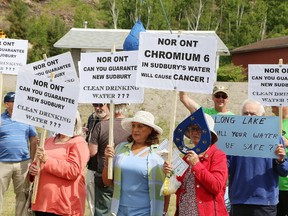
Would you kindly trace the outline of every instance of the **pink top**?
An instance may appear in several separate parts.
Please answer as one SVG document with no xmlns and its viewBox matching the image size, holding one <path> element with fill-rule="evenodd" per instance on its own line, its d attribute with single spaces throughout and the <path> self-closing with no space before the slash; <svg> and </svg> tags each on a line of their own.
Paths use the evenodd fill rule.
<svg viewBox="0 0 288 216">
<path fill-rule="evenodd" d="M 80 216 L 84 215 L 85 207 L 86 188 L 84 175 L 85 171 L 85 168 L 89 158 L 89 151 L 88 146 L 84 138 L 80 136 L 78 136 L 71 139 L 67 142 L 63 144 L 55 144 L 55 138 L 53 137 L 47 139 L 44 147 L 49 157 L 45 164 L 41 163 L 41 169 L 39 182 L 37 195 L 35 204 L 32 205 L 32 210 L 37 211 L 48 212 L 60 215 L 71 216 Z"/>
</svg>

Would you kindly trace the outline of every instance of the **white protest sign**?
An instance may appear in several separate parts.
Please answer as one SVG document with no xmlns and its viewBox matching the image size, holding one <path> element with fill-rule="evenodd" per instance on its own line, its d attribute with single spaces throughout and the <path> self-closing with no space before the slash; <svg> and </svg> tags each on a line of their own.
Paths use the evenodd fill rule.
<svg viewBox="0 0 288 216">
<path fill-rule="evenodd" d="M 110 103 L 112 99 L 114 104 L 121 103 L 142 103 L 144 100 L 144 88 L 135 87 L 137 66 L 137 51 L 127 51 L 125 52 L 108 52 L 86 53 L 81 53 L 81 61 L 79 66 L 80 88 L 79 102 L 84 103 Z"/>
<path fill-rule="evenodd" d="M 255 65 L 251 64 L 248 67 L 248 97 L 256 100 L 265 105 L 272 106 L 288 106 L 288 93 L 287 89 L 288 85 L 288 65 L 270 64 Z"/>
<path fill-rule="evenodd" d="M 17 78 L 16 92 L 13 110 L 12 119 L 59 133 L 65 134 L 72 137 L 75 123 L 76 112 L 78 104 L 79 89 L 79 85 L 75 83 L 70 83 L 58 80 L 42 79 L 45 77 L 40 77 L 31 73 L 27 73 L 19 71 Z"/>
<path fill-rule="evenodd" d="M 221 115 L 214 115 L 215 127 L 214 129 L 218 136 L 217 146 L 222 150 L 228 155 L 244 156 L 251 157 L 273 158 L 277 157 L 274 152 L 276 148 L 279 143 L 279 118 L 275 116 L 271 117 L 265 116 L 243 116 Z"/>
<path fill-rule="evenodd" d="M 77 72 L 76 71 L 72 57 L 70 52 L 67 52 L 62 54 L 58 55 L 39 61 L 20 67 L 19 71 L 20 70 L 24 72 L 29 72 L 35 74 L 39 76 L 43 76 L 50 79 L 52 71 L 54 74 L 54 79 L 55 79 L 67 82 L 78 82 Z"/>
<path fill-rule="evenodd" d="M 173 170 L 177 176 L 182 176 L 188 167 L 188 165 L 179 155 L 182 153 L 176 148 L 174 148 L 173 151 L 171 165 L 172 163 Z M 157 149 L 157 151 L 156 153 L 162 156 L 162 157 L 166 162 L 167 158 L 169 141 L 166 139 L 163 141 L 162 141 Z M 160 154 L 164 154 L 161 152 L 167 152 L 166 157 Z"/>
<path fill-rule="evenodd" d="M 141 32 L 140 36 L 138 56 L 138 68 L 136 86 L 160 89 L 184 91 L 202 93 L 212 93 L 214 84 L 216 77 L 216 62 L 217 40 L 215 36 L 200 36 L 184 34 L 176 35 L 178 34 L 157 33 Z"/>
<path fill-rule="evenodd" d="M 28 45 L 28 40 L 7 39 L 5 37 L 4 39 L 0 39 L 0 73 L 7 74 L 12 74 L 17 75 L 19 67 L 25 65 L 27 61 Z"/>
</svg>

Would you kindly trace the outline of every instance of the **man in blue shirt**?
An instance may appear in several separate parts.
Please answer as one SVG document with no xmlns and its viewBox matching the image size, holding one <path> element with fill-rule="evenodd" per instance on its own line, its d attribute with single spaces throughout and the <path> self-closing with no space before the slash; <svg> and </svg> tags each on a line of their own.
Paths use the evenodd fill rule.
<svg viewBox="0 0 288 216">
<path fill-rule="evenodd" d="M 275 159 L 269 158 L 234 156 L 228 156 L 229 186 L 229 195 L 231 206 L 230 216 L 276 216 L 279 191 L 278 184 L 279 176 L 287 176 L 288 172 L 288 162 L 285 156 L 286 154 L 283 145 L 279 144 L 275 151 L 277 158 Z M 241 108 L 242 115 L 251 116 L 263 116 L 265 112 L 263 107 L 259 102 L 249 99 L 242 104 L 242 110 Z"/>
<path fill-rule="evenodd" d="M 38 141 L 37 134 L 35 127 L 22 123 L 15 121 L 11 119 L 13 109 L 15 94 L 14 92 L 8 92 L 4 98 L 5 111 L 1 114 L 0 137 L 0 206 L 0 215 L 3 208 L 3 202 L 4 194 L 7 190 L 9 186 L 11 179 L 13 180 L 14 191 L 16 195 L 16 201 L 15 216 L 23 216 L 23 211 L 26 201 L 25 195 L 23 191 L 23 187 L 30 163 L 33 158 L 35 154 Z"/>
</svg>

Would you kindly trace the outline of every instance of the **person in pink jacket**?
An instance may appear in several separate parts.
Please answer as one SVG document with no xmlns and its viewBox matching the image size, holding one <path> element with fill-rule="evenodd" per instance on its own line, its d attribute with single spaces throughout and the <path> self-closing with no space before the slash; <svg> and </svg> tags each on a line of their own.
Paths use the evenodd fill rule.
<svg viewBox="0 0 288 216">
<path fill-rule="evenodd" d="M 85 179 L 85 168 L 89 158 L 89 151 L 87 143 L 82 135 L 82 126 L 79 112 L 77 111 L 75 127 L 74 132 L 72 137 L 62 134 L 58 134 L 54 137 L 50 137 L 45 141 L 44 148 L 38 148 L 36 154 L 36 158 L 39 158 L 41 162 L 41 167 L 39 171 L 35 162 L 31 165 L 29 171 L 31 179 L 40 172 L 39 184 L 35 203 L 32 205 L 32 209 L 35 213 L 36 216 L 56 215 L 71 216 L 83 216 L 85 209 L 86 192 Z"/>
<path fill-rule="evenodd" d="M 211 143 L 205 152 L 203 152 L 198 155 L 193 151 L 189 151 L 183 158 L 184 160 L 189 166 L 183 175 L 176 179 L 181 182 L 181 184 L 176 193 L 176 209 L 175 216 L 181 216 L 191 215 L 196 216 L 229 216 L 224 201 L 224 197 L 228 175 L 227 161 L 225 153 L 217 148 L 216 143 L 218 139 L 217 135 L 214 130 L 214 122 L 211 116 L 204 114 L 211 134 Z M 198 145 L 201 137 L 201 128 L 196 124 L 191 124 L 188 128 L 186 134 L 194 145 Z M 166 174 L 170 173 L 172 169 L 171 165 L 166 161 L 163 168 Z"/>
</svg>

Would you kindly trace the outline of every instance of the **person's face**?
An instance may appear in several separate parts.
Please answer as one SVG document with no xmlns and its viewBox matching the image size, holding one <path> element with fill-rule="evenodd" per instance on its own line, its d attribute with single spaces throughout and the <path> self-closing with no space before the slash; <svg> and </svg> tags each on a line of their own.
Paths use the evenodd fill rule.
<svg viewBox="0 0 288 216">
<path fill-rule="evenodd" d="M 216 108 L 217 107 L 225 107 L 227 105 L 228 101 L 228 95 L 226 93 L 222 92 L 217 92 L 217 93 L 213 95 L 213 100 Z"/>
<path fill-rule="evenodd" d="M 105 117 L 109 114 L 109 110 L 107 106 L 107 104 L 97 103 L 98 104 L 93 104 L 93 106 L 95 110 L 96 118 L 97 116 L 100 120 L 101 119 Z"/>
<path fill-rule="evenodd" d="M 5 102 L 5 107 L 7 111 L 10 115 L 11 116 L 12 115 L 14 102 Z"/>
<path fill-rule="evenodd" d="M 201 128 L 196 124 L 192 124 L 186 129 L 189 131 L 189 135 L 190 139 L 194 145 L 197 145 L 199 143 L 201 136 Z"/>
<path fill-rule="evenodd" d="M 148 137 L 151 133 L 153 129 L 150 127 L 146 125 L 136 122 L 132 122 L 132 131 L 131 131 L 133 139 L 136 143 L 145 143 Z"/>
<path fill-rule="evenodd" d="M 254 104 L 250 103 L 252 104 L 247 104 L 243 107 L 242 111 L 242 115 L 247 116 L 259 116 L 259 106 L 258 104 Z"/>
</svg>

